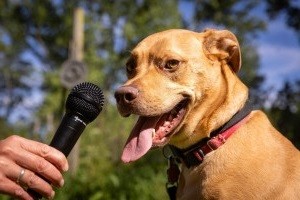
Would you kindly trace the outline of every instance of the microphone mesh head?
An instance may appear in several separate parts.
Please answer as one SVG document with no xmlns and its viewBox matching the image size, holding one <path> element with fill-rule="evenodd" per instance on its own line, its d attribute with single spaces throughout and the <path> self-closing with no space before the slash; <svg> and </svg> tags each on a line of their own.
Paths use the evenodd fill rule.
<svg viewBox="0 0 300 200">
<path fill-rule="evenodd" d="M 71 91 L 71 92 L 68 97 L 66 103 L 66 108 L 67 112 L 75 112 L 81 115 L 87 123 L 88 123 L 94 120 L 99 114 L 102 110 L 102 108 L 104 104 L 104 96 L 102 91 L 98 86 L 88 82 L 84 82 L 75 86 Z"/>
</svg>

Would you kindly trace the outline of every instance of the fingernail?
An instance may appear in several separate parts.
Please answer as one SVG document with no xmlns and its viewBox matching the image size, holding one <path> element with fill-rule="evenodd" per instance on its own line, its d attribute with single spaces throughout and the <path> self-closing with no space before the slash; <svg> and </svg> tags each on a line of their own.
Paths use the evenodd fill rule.
<svg viewBox="0 0 300 200">
<path fill-rule="evenodd" d="M 68 171 L 69 167 L 68 164 L 65 164 L 63 168 L 63 170 L 64 172 Z"/>
<path fill-rule="evenodd" d="M 60 187 L 63 187 L 64 183 L 64 179 L 62 179 L 59 184 Z"/>
<path fill-rule="evenodd" d="M 54 192 L 53 190 L 49 198 L 47 199 L 54 199 L 55 194 L 55 190 Z"/>
</svg>

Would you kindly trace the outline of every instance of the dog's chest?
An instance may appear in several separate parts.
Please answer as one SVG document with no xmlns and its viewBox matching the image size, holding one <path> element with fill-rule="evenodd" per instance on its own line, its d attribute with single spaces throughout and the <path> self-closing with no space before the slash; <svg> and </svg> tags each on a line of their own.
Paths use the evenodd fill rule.
<svg viewBox="0 0 300 200">
<path fill-rule="evenodd" d="M 212 191 L 210 191 L 216 187 L 212 187 L 216 181 L 214 177 L 206 173 L 205 169 L 201 166 L 200 168 L 200 166 L 193 168 L 189 169 L 185 167 L 183 167 L 180 178 L 178 188 L 177 194 L 177 198 L 178 200 L 203 199 L 214 199 L 218 192 L 216 191 L 212 193 Z M 196 199 L 194 198 L 197 197 Z"/>
<path fill-rule="evenodd" d="M 228 167 L 225 160 L 220 158 L 217 152 L 212 152 L 211 154 L 207 155 L 206 159 L 200 166 L 188 168 L 183 166 L 179 181 L 178 189 L 177 194 L 177 200 L 187 200 L 194 199 L 192 200 L 215 199 L 230 199 L 226 187 L 227 181 L 231 181 L 232 177 L 230 177 L 230 174 L 226 173 Z M 240 187 L 236 186 L 236 189 Z"/>
</svg>

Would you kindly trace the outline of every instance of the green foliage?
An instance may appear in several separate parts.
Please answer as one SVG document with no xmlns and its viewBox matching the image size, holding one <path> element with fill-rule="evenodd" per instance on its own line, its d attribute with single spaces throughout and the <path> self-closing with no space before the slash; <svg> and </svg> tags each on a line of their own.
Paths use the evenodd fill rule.
<svg viewBox="0 0 300 200">
<path fill-rule="evenodd" d="M 300 117 L 300 80 L 294 83 L 286 82 L 278 92 L 277 96 L 270 109 L 268 109 L 268 112 L 274 125 L 285 135 L 300 149 L 300 123 L 299 125 Z"/>
<path fill-rule="evenodd" d="M 68 14 L 72 14 L 70 4 L 65 4 L 64 8 L 58 8 L 49 1 L 40 1 L 36 0 L 30 1 L 10 1 L 6 0 L 0 2 L 0 49 L 1 53 L 0 76 L 0 86 L 1 90 L 0 94 L 1 100 L 8 98 L 8 103 L 5 105 L 6 113 L 2 115 L 6 118 L 10 117 L 16 107 L 21 106 L 24 108 L 24 101 L 33 96 L 31 95 L 32 89 L 40 89 L 46 91 L 49 85 L 41 86 L 41 81 L 34 79 L 41 76 L 40 72 L 45 69 L 47 74 L 52 69 L 44 66 L 54 66 L 63 61 L 67 56 L 68 38 L 70 38 L 72 18 Z M 42 64 L 38 68 L 28 55 L 35 56 Z M 35 105 L 28 107 L 29 110 L 36 109 Z M 45 76 L 45 84 L 50 82 Z"/>
<path fill-rule="evenodd" d="M 86 168 L 82 166 L 75 177 L 68 177 L 66 181 L 66 185 L 61 189 L 57 191 L 56 199 L 98 199 L 129 199 L 166 199 L 165 183 L 166 179 L 164 172 L 165 163 L 156 163 L 154 166 L 153 160 L 157 160 L 157 152 L 153 152 L 143 158 L 141 162 L 124 166 L 124 164 L 119 163 L 109 167 L 105 166 L 101 166 L 95 173 L 89 171 L 90 167 Z M 98 157 L 102 155 L 99 153 Z M 152 162 L 150 161 L 152 156 Z M 90 173 L 94 175 L 92 177 Z"/>
<path fill-rule="evenodd" d="M 12 127 L 10 127 L 7 123 L 5 119 L 0 118 L 0 126 L 1 130 L 5 131 L 4 132 L 0 134 L 0 140 L 4 139 L 12 134 L 13 130 L 12 132 Z"/>
</svg>

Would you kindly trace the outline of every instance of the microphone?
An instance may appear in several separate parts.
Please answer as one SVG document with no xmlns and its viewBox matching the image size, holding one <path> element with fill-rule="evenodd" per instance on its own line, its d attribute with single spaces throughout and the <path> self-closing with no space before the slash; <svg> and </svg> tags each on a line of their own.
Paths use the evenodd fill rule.
<svg viewBox="0 0 300 200">
<path fill-rule="evenodd" d="M 98 86 L 88 82 L 84 82 L 75 86 L 71 91 L 67 98 L 66 103 L 66 111 L 58 128 L 50 144 L 50 145 L 63 153 L 67 157 L 74 146 L 87 125 L 95 119 L 100 113 L 104 104 L 104 96 L 102 91 Z M 36 200 L 42 198 L 42 196 L 33 190 L 30 189 L 26 191 Z"/>
<path fill-rule="evenodd" d="M 55 148 L 62 152 L 67 157 L 88 123 L 92 122 L 99 114 L 102 110 L 104 103 L 104 97 L 102 92 L 100 88 L 92 83 L 84 82 L 74 87 L 68 97 L 66 101 L 66 112 L 49 146 L 51 146 Z"/>
</svg>

